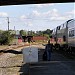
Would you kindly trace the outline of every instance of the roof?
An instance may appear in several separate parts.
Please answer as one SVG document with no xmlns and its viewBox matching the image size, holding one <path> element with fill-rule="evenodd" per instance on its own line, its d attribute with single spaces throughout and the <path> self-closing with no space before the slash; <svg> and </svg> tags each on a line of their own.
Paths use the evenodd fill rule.
<svg viewBox="0 0 75 75">
<path fill-rule="evenodd" d="M 60 3 L 71 2 L 75 2 L 74 0 L 0 0 L 0 6 L 4 5 L 2 6 L 7 5 L 14 5 L 27 4 L 34 4 L 47 3 Z"/>
</svg>

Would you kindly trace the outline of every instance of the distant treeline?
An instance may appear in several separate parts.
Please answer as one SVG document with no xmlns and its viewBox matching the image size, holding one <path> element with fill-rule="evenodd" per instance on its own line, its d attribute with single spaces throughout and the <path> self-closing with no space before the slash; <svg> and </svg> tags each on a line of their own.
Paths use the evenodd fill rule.
<svg viewBox="0 0 75 75">
<path fill-rule="evenodd" d="M 25 36 L 23 35 L 27 36 L 25 35 L 37 36 L 45 36 L 49 38 L 51 36 L 52 30 L 48 29 L 47 30 L 41 31 L 36 31 L 36 32 L 31 30 L 31 31 L 20 30 L 20 35 Z"/>
<path fill-rule="evenodd" d="M 0 45 L 9 45 L 11 41 L 15 40 L 14 39 L 14 35 L 17 35 L 15 30 L 11 30 L 7 31 L 9 30 L 3 31 L 5 30 L 0 30 Z M 19 31 L 18 35 L 24 36 L 28 35 L 33 36 L 44 36 L 48 38 L 50 38 L 52 31 L 53 30 L 48 29 L 47 30 L 41 31 L 35 31 L 37 32 L 30 30 L 32 31 L 20 30 Z"/>
</svg>

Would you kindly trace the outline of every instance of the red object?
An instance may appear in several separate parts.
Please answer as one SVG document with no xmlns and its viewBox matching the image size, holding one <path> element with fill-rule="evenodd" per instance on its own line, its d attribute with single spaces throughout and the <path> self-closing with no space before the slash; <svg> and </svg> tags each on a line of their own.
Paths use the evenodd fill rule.
<svg viewBox="0 0 75 75">
<path fill-rule="evenodd" d="M 34 41 L 39 40 L 47 40 L 47 38 L 43 36 L 34 36 L 33 39 Z"/>
<path fill-rule="evenodd" d="M 22 41 L 22 39 L 18 39 L 18 43 L 21 43 Z"/>
</svg>

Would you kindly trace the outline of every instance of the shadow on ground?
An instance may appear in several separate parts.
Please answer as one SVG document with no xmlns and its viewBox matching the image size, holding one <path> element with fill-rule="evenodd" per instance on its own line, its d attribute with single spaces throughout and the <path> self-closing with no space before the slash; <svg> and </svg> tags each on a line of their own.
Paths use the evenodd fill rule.
<svg viewBox="0 0 75 75">
<path fill-rule="evenodd" d="M 23 64 L 19 71 L 20 75 L 29 75 L 29 64 Z"/>
<path fill-rule="evenodd" d="M 7 51 L 3 50 L 0 50 L 0 53 L 7 53 L 18 54 L 22 54 L 22 51 L 10 50 L 5 50 Z"/>
</svg>

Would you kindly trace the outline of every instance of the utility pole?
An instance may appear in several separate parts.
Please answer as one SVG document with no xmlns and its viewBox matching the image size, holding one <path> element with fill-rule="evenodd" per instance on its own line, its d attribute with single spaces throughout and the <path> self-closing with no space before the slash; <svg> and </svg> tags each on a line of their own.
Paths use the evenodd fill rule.
<svg viewBox="0 0 75 75">
<path fill-rule="evenodd" d="M 16 35 L 15 25 L 14 27 L 15 35 Z"/>
<path fill-rule="evenodd" d="M 14 27 L 14 32 L 15 30 L 15 25 Z"/>
<path fill-rule="evenodd" d="M 14 25 L 14 30 L 16 34 L 16 32 L 15 27 Z"/>
<path fill-rule="evenodd" d="M 8 29 L 8 41 L 9 39 L 9 17 L 7 17 Z M 9 43 L 8 44 L 9 46 Z"/>
<path fill-rule="evenodd" d="M 9 17 L 7 17 L 8 23 L 8 32 L 9 30 L 9 25 L 10 21 L 9 23 Z"/>
</svg>

